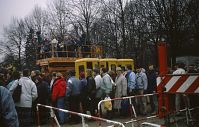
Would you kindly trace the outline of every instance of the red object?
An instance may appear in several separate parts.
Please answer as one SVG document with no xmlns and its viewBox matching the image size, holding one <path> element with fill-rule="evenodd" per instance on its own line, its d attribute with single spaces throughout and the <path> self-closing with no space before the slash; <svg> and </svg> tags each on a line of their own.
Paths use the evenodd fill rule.
<svg viewBox="0 0 199 127">
<path fill-rule="evenodd" d="M 66 86 L 67 86 L 66 82 L 64 78 L 59 78 L 61 79 L 57 79 L 53 85 L 52 94 L 51 98 L 53 103 L 54 102 L 59 98 L 57 97 L 64 97 L 66 93 Z"/>
<path fill-rule="evenodd" d="M 162 86 L 161 84 L 158 88 L 158 93 L 160 93 L 158 100 L 158 114 L 160 118 L 164 117 L 165 116 L 169 113 L 169 99 L 168 95 L 164 93 L 165 87 L 164 88 L 164 83 L 163 81 Z M 167 52 L 166 43 L 162 42 L 161 42 L 159 43 L 158 44 L 158 53 L 159 69 L 159 75 L 162 76 L 166 74 L 167 74 L 168 70 L 167 61 Z"/>
<path fill-rule="evenodd" d="M 85 78 L 85 73 L 84 72 L 80 72 L 80 76 L 81 78 Z"/>
<path fill-rule="evenodd" d="M 168 70 L 167 61 L 167 56 L 166 43 L 161 42 L 159 43 L 158 44 L 158 54 L 159 68 L 160 75 L 164 75 L 167 74 Z"/>
</svg>

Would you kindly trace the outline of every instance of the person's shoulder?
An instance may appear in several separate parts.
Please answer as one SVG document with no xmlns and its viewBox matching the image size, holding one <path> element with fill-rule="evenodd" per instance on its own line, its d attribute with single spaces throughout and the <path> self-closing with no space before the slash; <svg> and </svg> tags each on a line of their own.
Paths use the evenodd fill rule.
<svg viewBox="0 0 199 127">
<path fill-rule="evenodd" d="M 6 87 L 0 86 L 0 96 L 3 97 L 7 94 L 9 93 L 8 89 L 4 88 Z"/>
<path fill-rule="evenodd" d="M 6 90 L 6 88 L 2 86 L 0 86 L 0 90 L 2 91 Z"/>
</svg>

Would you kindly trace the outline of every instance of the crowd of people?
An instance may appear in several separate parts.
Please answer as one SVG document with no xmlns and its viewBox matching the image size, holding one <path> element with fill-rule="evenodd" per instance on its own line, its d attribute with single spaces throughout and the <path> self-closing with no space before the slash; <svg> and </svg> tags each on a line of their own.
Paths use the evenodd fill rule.
<svg viewBox="0 0 199 127">
<path fill-rule="evenodd" d="M 0 95 L 6 93 L 6 90 L 9 97 L 5 96 L 7 100 L 6 103 L 10 103 L 10 107 L 14 103 L 11 96 L 17 85 L 21 85 L 22 89 L 20 101 L 15 103 L 15 107 L 11 107 L 8 109 L 12 110 L 12 120 L 9 121 L 16 124 L 14 126 L 20 125 L 20 127 L 27 127 L 33 125 L 36 121 L 37 116 L 36 113 L 36 106 L 38 103 L 46 105 L 51 105 L 58 108 L 65 109 L 76 112 L 80 112 L 94 116 L 97 116 L 102 112 L 97 110 L 97 106 L 99 101 L 107 97 L 112 98 L 118 98 L 127 96 L 142 95 L 148 93 L 156 93 L 156 81 L 157 73 L 155 70 L 153 65 L 149 65 L 147 71 L 140 66 L 136 66 L 134 72 L 131 65 L 129 65 L 125 67 L 116 67 L 115 73 L 104 68 L 88 69 L 86 71 L 86 75 L 83 71 L 79 73 L 79 78 L 75 77 L 75 70 L 71 70 L 64 73 L 54 72 L 51 74 L 46 75 L 37 70 L 31 72 L 27 69 L 23 70 L 22 74 L 16 71 L 9 71 L 4 74 L 0 73 Z M 157 112 L 157 96 L 152 96 L 147 99 L 145 98 L 136 99 L 132 99 L 132 102 L 138 115 L 146 115 L 149 113 L 153 114 Z M 105 115 L 109 120 L 114 116 L 128 116 L 129 114 L 128 108 L 123 108 L 130 102 L 126 103 L 120 100 L 112 101 L 112 109 L 107 111 Z M 72 115 L 59 111 L 55 111 L 57 117 L 60 124 L 69 123 L 76 123 L 80 122 L 80 118 L 78 116 Z M 40 122 L 43 123 L 47 122 L 49 117 L 49 110 L 40 107 Z M 176 65 L 176 71 L 173 72 L 173 74 L 184 74 L 185 70 L 178 65 Z M 19 122 L 13 122 L 13 118 L 19 119 Z M 189 73 L 193 73 L 190 67 Z M 148 103 L 150 110 L 146 108 Z M 0 107 L 0 111 L 3 112 L 2 107 Z M 177 96 L 176 101 L 179 101 L 178 96 Z M 0 104 L 3 103 L 2 99 Z M 180 102 L 176 102 L 177 105 Z M 5 122 L 8 124 L 10 122 Z M 178 108 L 179 106 L 175 107 Z"/>
</svg>

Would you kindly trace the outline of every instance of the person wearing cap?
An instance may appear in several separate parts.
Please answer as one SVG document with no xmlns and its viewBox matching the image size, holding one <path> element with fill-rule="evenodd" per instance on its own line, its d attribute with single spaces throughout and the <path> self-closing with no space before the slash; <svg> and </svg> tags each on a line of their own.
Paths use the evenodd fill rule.
<svg viewBox="0 0 199 127">
<path fill-rule="evenodd" d="M 117 75 L 115 80 L 116 88 L 115 94 L 115 98 L 119 98 L 122 97 L 127 96 L 127 80 L 123 74 L 122 75 L 122 71 L 121 67 L 117 67 L 116 70 Z M 114 101 L 114 107 L 113 105 L 114 109 L 115 109 L 119 111 L 120 111 L 121 107 L 121 100 L 118 100 Z"/>
<path fill-rule="evenodd" d="M 56 72 L 56 80 L 55 80 L 52 88 L 52 92 L 51 99 L 53 106 L 57 107 L 58 108 L 64 109 L 65 107 L 65 103 L 64 98 L 65 100 L 66 89 L 67 85 L 65 80 L 62 74 L 58 72 L 57 74 Z M 58 119 L 60 124 L 63 124 L 65 121 L 65 113 L 61 111 L 58 111 L 57 113 Z"/>
</svg>

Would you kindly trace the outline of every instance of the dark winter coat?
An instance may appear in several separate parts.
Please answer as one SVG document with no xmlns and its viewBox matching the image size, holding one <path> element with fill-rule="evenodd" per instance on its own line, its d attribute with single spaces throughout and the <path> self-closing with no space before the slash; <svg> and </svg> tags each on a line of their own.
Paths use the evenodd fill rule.
<svg viewBox="0 0 199 127">
<path fill-rule="evenodd" d="M 87 86 L 86 84 L 87 95 L 90 97 L 95 97 L 96 91 L 96 86 L 94 78 L 91 76 L 89 76 L 85 79 L 87 79 Z"/>
<path fill-rule="evenodd" d="M 149 93 L 153 93 L 152 92 L 157 90 L 156 76 L 156 72 L 153 70 L 149 70 L 147 74 L 148 82 L 147 92 Z"/>
</svg>

